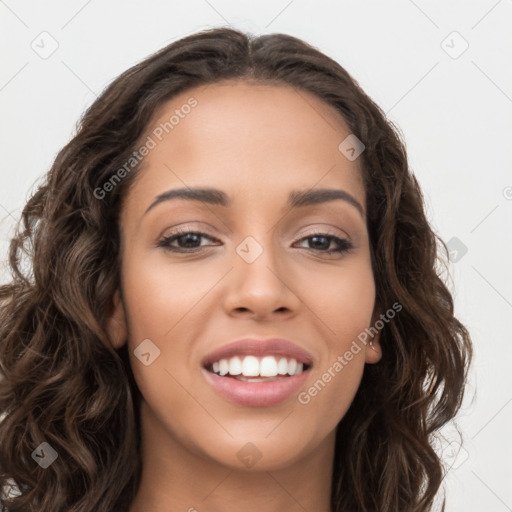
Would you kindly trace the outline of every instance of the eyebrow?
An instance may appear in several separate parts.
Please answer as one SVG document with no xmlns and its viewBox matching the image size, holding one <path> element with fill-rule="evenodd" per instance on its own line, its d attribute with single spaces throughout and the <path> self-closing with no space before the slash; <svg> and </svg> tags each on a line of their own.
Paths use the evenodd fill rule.
<svg viewBox="0 0 512 512">
<path fill-rule="evenodd" d="M 365 217 L 364 210 L 361 204 L 349 193 L 341 189 L 325 189 L 317 189 L 295 190 L 290 193 L 288 198 L 287 207 L 291 208 L 295 208 L 324 203 L 336 200 L 344 201 L 355 207 L 363 218 Z M 199 201 L 213 205 L 227 207 L 231 207 L 232 203 L 232 199 L 224 192 L 218 189 L 201 187 L 193 188 L 188 187 L 186 188 L 172 189 L 158 195 L 153 202 L 147 209 L 144 214 L 145 215 L 158 204 L 175 199 L 183 199 L 193 201 Z"/>
</svg>

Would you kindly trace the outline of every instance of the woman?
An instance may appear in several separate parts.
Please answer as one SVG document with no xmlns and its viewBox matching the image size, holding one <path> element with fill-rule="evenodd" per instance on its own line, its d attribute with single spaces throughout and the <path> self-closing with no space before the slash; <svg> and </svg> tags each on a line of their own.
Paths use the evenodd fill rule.
<svg viewBox="0 0 512 512">
<path fill-rule="evenodd" d="M 238 510 L 393 511 L 430 511 L 443 477 L 441 462 L 432 445 L 432 435 L 459 411 L 471 357 L 470 335 L 454 316 L 453 298 L 438 273 L 437 237 L 426 220 L 420 187 L 409 170 L 404 144 L 386 117 L 340 65 L 301 40 L 282 34 L 252 38 L 232 28 L 206 30 L 175 42 L 119 76 L 84 114 L 77 134 L 58 155 L 45 181 L 23 208 L 23 225 L 10 245 L 12 282 L 0 288 L 0 413 L 0 487 L 14 484 L 19 496 L 1 501 L 14 511 L 217 511 Z M 34 266 L 31 275 L 22 270 L 22 251 Z"/>
</svg>

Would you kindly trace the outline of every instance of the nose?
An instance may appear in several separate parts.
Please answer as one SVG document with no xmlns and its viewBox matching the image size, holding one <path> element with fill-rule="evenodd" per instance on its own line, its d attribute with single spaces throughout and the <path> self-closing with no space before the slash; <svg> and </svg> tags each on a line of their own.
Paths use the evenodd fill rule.
<svg viewBox="0 0 512 512">
<path fill-rule="evenodd" d="M 231 316 L 244 316 L 257 320 L 272 319 L 277 314 L 282 318 L 288 318 L 294 316 L 299 310 L 301 301 L 295 291 L 297 284 L 293 274 L 293 270 L 285 260 L 285 255 L 270 247 L 270 243 L 260 244 L 253 239 L 246 245 L 241 244 L 233 256 L 233 269 L 229 274 L 229 288 L 224 297 L 224 309 Z M 255 255 L 262 251 L 252 262 L 252 257 L 247 258 L 245 255 L 255 251 Z M 244 255 L 243 249 L 248 249 Z"/>
</svg>

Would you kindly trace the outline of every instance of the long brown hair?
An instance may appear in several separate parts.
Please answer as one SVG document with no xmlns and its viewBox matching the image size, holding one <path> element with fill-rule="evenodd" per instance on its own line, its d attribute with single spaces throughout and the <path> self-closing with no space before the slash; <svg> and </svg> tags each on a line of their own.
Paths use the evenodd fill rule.
<svg viewBox="0 0 512 512">
<path fill-rule="evenodd" d="M 331 500 L 333 512 L 425 512 L 430 510 L 443 478 L 442 462 L 432 446 L 432 434 L 456 415 L 460 407 L 472 353 L 471 339 L 465 327 L 455 318 L 453 300 L 440 272 L 448 266 L 437 250 L 446 247 L 427 222 L 420 188 L 408 165 L 405 146 L 398 131 L 341 65 L 301 40 L 282 33 L 253 37 L 236 30 L 220 28 L 200 32 L 172 43 L 117 77 L 85 112 L 71 141 L 59 152 L 45 180 L 26 203 L 8 252 L 12 278 L 0 291 L 0 489 L 15 483 L 20 496 L 0 500 L 11 512 L 99 512 L 126 511 L 137 490 L 141 473 L 140 433 L 138 412 L 140 397 L 127 357 L 126 345 L 117 352 L 110 344 L 105 326 L 120 279 L 120 239 L 119 212 L 126 193 L 138 171 L 137 165 L 108 193 L 97 193 L 133 155 L 156 109 L 172 97 L 192 87 L 228 79 L 283 84 L 314 94 L 340 113 L 351 130 L 366 146 L 360 158 L 366 191 L 367 219 L 376 289 L 376 306 L 382 311 L 399 301 L 403 310 L 381 330 L 382 358 L 378 364 L 367 365 L 355 399 L 337 429 Z M 36 463 L 32 452 L 46 441 L 59 456 L 46 470 Z"/>
</svg>

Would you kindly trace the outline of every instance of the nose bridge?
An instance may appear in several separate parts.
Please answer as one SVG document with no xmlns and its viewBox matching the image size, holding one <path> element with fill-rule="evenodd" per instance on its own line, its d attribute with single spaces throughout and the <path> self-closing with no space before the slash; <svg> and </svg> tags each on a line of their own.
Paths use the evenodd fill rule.
<svg viewBox="0 0 512 512">
<path fill-rule="evenodd" d="M 235 250 L 238 256 L 247 267 L 252 267 L 255 263 L 258 270 L 262 267 L 266 268 L 267 265 L 273 268 L 276 264 L 276 250 L 280 247 L 274 247 L 275 243 L 279 244 L 279 241 L 275 239 L 275 231 L 273 228 L 274 221 L 268 217 L 269 210 L 264 208 L 267 214 L 262 214 L 261 207 L 265 206 L 260 204 L 258 213 L 246 210 L 244 215 L 240 217 L 237 223 L 238 233 L 246 236 L 236 245 Z"/>
<path fill-rule="evenodd" d="M 257 232 L 252 229 L 252 234 L 248 235 L 237 245 L 236 250 L 237 257 L 235 261 L 235 267 L 241 271 L 239 273 L 242 278 L 244 283 L 250 283 L 252 286 L 258 283 L 265 284 L 265 286 L 276 284 L 272 282 L 277 279 L 275 275 L 279 266 L 279 247 L 276 247 L 271 232 L 266 233 L 263 227 Z"/>
<path fill-rule="evenodd" d="M 254 229 L 236 246 L 231 285 L 225 305 L 228 310 L 239 309 L 250 310 L 259 316 L 263 316 L 279 309 L 285 308 L 290 310 L 295 308 L 297 304 L 297 299 L 286 284 L 288 280 L 285 263 L 282 259 L 281 248 L 273 235 L 273 231 L 269 231 L 267 226 L 260 224 L 258 229 Z"/>
</svg>

